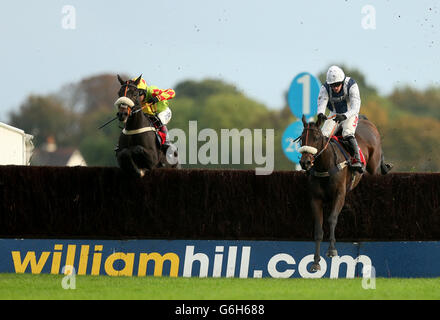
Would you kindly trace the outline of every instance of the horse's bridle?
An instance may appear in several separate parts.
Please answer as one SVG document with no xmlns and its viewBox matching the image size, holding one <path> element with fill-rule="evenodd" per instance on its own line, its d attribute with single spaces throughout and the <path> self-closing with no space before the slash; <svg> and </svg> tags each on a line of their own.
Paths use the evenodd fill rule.
<svg viewBox="0 0 440 320">
<path fill-rule="evenodd" d="M 128 113 L 128 117 L 132 116 L 131 115 L 141 111 L 142 109 L 143 111 L 143 107 L 139 107 L 140 105 L 140 103 L 137 99 L 134 101 L 131 99 L 127 97 L 127 92 L 129 87 L 132 87 L 136 89 L 136 93 L 139 98 L 139 90 L 136 85 L 133 84 L 128 81 L 126 81 L 126 83 L 121 86 L 121 88 L 125 86 L 124 97 L 126 97 L 132 101 L 133 101 L 134 105 L 132 106 L 130 106 L 126 104 L 123 104 L 126 106 Z M 134 109 L 137 107 L 138 107 L 140 108 Z"/>
<path fill-rule="evenodd" d="M 128 89 L 128 87 L 132 87 L 135 88 L 137 93 L 139 93 L 140 90 L 139 90 L 135 84 L 129 83 L 129 81 L 126 81 L 125 84 L 122 85 L 121 88 L 125 86 L 126 87 L 124 92 L 124 96 L 126 97 Z"/>
<path fill-rule="evenodd" d="M 307 128 L 306 126 L 303 131 L 306 131 L 306 138 L 305 145 L 300 147 L 298 151 L 302 154 L 304 153 L 308 153 L 310 154 L 312 159 L 311 160 L 312 166 L 314 162 L 327 148 L 331 139 L 329 137 L 323 148 L 318 152 L 318 150 L 314 147 L 309 146 L 307 145 L 308 139 L 308 134 L 309 130 L 317 130 L 321 133 L 321 128 L 314 128 L 310 127 L 310 124 L 307 124 Z M 293 141 L 297 141 L 299 140 L 303 137 L 304 133 L 304 132 L 298 137 L 298 138 Z M 331 136 L 332 136 L 336 127 L 335 125 L 330 135 Z"/>
<path fill-rule="evenodd" d="M 127 119 L 133 115 L 137 113 L 142 111 L 147 105 L 143 107 L 140 106 L 140 102 L 137 99 L 134 101 L 126 96 L 129 85 L 137 89 L 138 88 L 134 85 L 127 82 L 121 87 L 126 86 L 124 93 L 124 96 L 119 97 L 115 103 L 115 105 L 118 104 L 118 108 L 122 106 L 127 109 Z M 128 135 L 134 135 L 150 131 L 157 131 L 156 127 L 151 121 L 153 120 L 149 119 L 151 126 L 144 127 L 136 129 L 128 130 L 125 127 L 122 131 L 123 134 Z"/>
<path fill-rule="evenodd" d="M 303 138 L 305 133 L 305 143 L 297 150 L 302 154 L 306 153 L 310 154 L 312 164 L 321 153 L 323 152 L 324 148 L 323 148 L 319 153 L 317 148 L 308 145 L 308 139 L 309 131 L 314 130 L 312 131 L 317 131 L 321 129 L 317 128 L 312 128 L 308 123 L 306 128 L 305 126 L 303 133 L 294 141 L 297 141 Z"/>
</svg>

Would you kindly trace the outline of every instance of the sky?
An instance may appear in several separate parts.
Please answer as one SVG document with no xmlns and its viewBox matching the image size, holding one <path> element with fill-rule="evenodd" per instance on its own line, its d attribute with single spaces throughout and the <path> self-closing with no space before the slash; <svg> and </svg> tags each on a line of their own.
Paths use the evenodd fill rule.
<svg viewBox="0 0 440 320">
<path fill-rule="evenodd" d="M 62 87 L 101 73 L 122 73 L 136 76 L 142 73 L 147 82 L 163 88 L 171 88 L 186 79 L 201 80 L 207 78 L 217 78 L 233 84 L 246 95 L 274 109 L 284 107 L 284 96 L 296 74 L 307 71 L 316 75 L 332 64 L 341 64 L 358 69 L 365 74 L 367 82 L 374 86 L 383 94 L 388 94 L 396 87 L 408 84 L 421 89 L 431 86 L 440 86 L 440 3 L 436 1 L 372 1 L 338 0 L 290 1 L 232 0 L 212 1 L 208 0 L 114 1 L 53 0 L 33 1 L 14 0 L 2 3 L 0 13 L 0 40 L 2 44 L 0 52 L 0 121 L 8 123 L 10 112 L 18 109 L 30 94 L 47 94 L 58 92 Z"/>
</svg>

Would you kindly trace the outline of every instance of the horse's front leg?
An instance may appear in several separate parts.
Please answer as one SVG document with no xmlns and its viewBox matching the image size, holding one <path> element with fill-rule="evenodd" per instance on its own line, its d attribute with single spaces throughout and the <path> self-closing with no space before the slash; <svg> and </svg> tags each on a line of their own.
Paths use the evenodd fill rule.
<svg viewBox="0 0 440 320">
<path fill-rule="evenodd" d="M 125 148 L 117 152 L 117 156 L 116 154 L 118 164 L 121 169 L 130 174 L 135 176 L 139 176 L 140 174 L 139 170 L 135 163 L 134 162 L 132 157 L 132 153 L 130 149 Z"/>
<path fill-rule="evenodd" d="M 157 161 L 157 156 L 155 150 L 147 149 L 142 146 L 138 145 L 131 148 L 134 160 L 139 171 L 139 177 L 143 177 L 148 170 L 152 169 Z"/>
<path fill-rule="evenodd" d="M 346 193 L 345 190 L 340 190 L 335 196 L 332 202 L 332 206 L 330 215 L 328 219 L 329 224 L 330 238 L 329 236 L 330 244 L 327 253 L 327 257 L 333 257 L 338 255 L 335 245 L 336 241 L 335 236 L 335 230 L 337 223 L 339 215 L 344 205 L 345 201 L 345 197 Z"/>
<path fill-rule="evenodd" d="M 315 246 L 314 261 L 311 267 L 310 266 L 310 271 L 313 272 L 317 271 L 321 269 L 319 264 L 320 258 L 320 245 L 323 239 L 323 227 L 322 229 L 323 223 L 323 203 L 321 199 L 316 198 L 312 198 L 311 203 L 311 208 L 313 213 L 314 219 L 314 234 Z"/>
</svg>

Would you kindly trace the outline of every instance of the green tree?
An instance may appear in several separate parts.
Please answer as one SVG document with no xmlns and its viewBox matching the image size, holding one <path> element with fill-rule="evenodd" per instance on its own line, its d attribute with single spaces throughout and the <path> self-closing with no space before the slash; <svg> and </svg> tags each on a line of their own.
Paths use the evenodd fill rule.
<svg viewBox="0 0 440 320">
<path fill-rule="evenodd" d="M 63 146 L 71 144 L 76 138 L 79 133 L 78 118 L 77 114 L 70 111 L 64 106 L 63 102 L 54 96 L 50 95 L 46 96 L 30 95 L 21 105 L 18 111 L 14 111 L 9 114 L 11 125 L 15 126 L 34 136 L 33 144 L 37 147 L 41 146 L 49 136 L 53 136 L 58 144 Z"/>
<path fill-rule="evenodd" d="M 176 97 L 188 98 L 198 102 L 199 103 L 203 103 L 205 99 L 211 96 L 218 94 L 239 94 L 239 92 L 235 86 L 224 82 L 222 80 L 214 79 L 206 79 L 201 81 L 186 80 L 176 85 L 175 89 L 176 93 Z"/>
<path fill-rule="evenodd" d="M 389 123 L 388 127 L 384 130 L 385 137 L 383 140 L 383 145 L 387 158 L 391 160 L 396 166 L 396 171 L 432 172 L 436 172 L 440 171 L 440 144 L 438 138 L 440 131 L 440 121 L 431 118 L 423 117 L 416 117 L 413 115 L 403 115 Z"/>
<path fill-rule="evenodd" d="M 87 162 L 89 166 L 117 166 L 117 163 L 114 150 L 115 142 L 103 133 L 98 133 L 93 136 L 88 136 L 84 138 L 81 142 L 80 146 L 80 150 Z"/>
<path fill-rule="evenodd" d="M 115 157 L 114 149 L 118 141 L 121 130 L 117 120 L 101 129 L 97 128 L 102 124 L 115 116 L 115 110 L 95 110 L 97 111 L 82 114 L 81 121 L 81 125 L 82 135 L 78 142 L 78 146 L 89 166 L 113 166 L 117 165 Z"/>
<path fill-rule="evenodd" d="M 268 116 L 268 111 L 265 106 L 241 94 L 233 93 L 227 94 L 219 94 L 213 95 L 206 99 L 206 104 L 201 110 L 199 118 L 201 126 L 214 129 L 229 128 L 256 128 L 264 117 Z"/>
<path fill-rule="evenodd" d="M 214 129 L 220 139 L 221 134 L 221 129 L 237 129 L 240 131 L 246 128 L 250 129 L 261 128 L 273 128 L 273 122 L 276 117 L 275 112 L 268 110 L 266 106 L 246 96 L 234 86 L 219 80 L 208 79 L 200 81 L 184 81 L 176 86 L 176 98 L 170 102 L 170 106 L 173 111 L 173 118 L 170 123 L 170 128 L 179 128 L 185 131 L 188 138 L 188 122 L 192 120 L 197 122 L 198 131 L 207 128 Z M 254 168 L 256 165 L 250 165 L 240 164 L 232 165 L 230 160 L 229 165 L 185 165 L 189 168 Z M 198 147 L 204 144 L 204 142 L 199 142 Z M 243 147 L 244 142 L 242 139 L 241 143 Z M 243 159 L 243 153 L 240 158 Z"/>
<path fill-rule="evenodd" d="M 77 83 L 64 88 L 70 93 L 69 98 L 69 109 L 76 110 L 79 119 L 78 124 L 81 134 L 75 142 L 75 146 L 77 146 L 83 155 L 89 166 L 112 166 L 116 165 L 114 149 L 116 145 L 121 131 L 117 120 L 103 128 L 99 130 L 98 127 L 105 122 L 115 116 L 116 110 L 114 106 L 114 102 L 117 98 L 120 85 L 116 74 L 98 74 L 81 80 Z M 131 79 L 126 75 L 120 75 L 124 79 Z"/>
<path fill-rule="evenodd" d="M 79 148 L 89 165 L 104 166 L 116 166 L 114 151 L 121 129 L 118 120 L 100 130 L 97 129 L 101 124 L 115 116 L 116 111 L 113 104 L 120 86 L 115 74 L 101 74 L 85 78 L 77 83 L 66 85 L 56 94 L 44 95 L 32 95 L 26 98 L 19 108 L 10 113 L 10 123 L 35 136 L 34 143 L 38 148 L 45 142 L 48 136 L 54 136 L 58 145 Z M 409 87 L 397 88 L 388 96 L 381 96 L 373 85 L 367 82 L 366 77 L 359 70 L 342 66 L 347 75 L 353 77 L 359 85 L 362 99 L 361 113 L 366 115 L 378 128 L 382 138 L 382 144 L 386 159 L 395 165 L 394 171 L 440 171 L 440 143 L 438 139 L 440 131 L 440 88 L 432 87 L 422 90 Z M 169 124 L 169 129 L 180 128 L 188 134 L 188 122 L 195 119 L 198 123 L 198 129 L 211 128 L 217 131 L 220 138 L 220 129 L 270 128 L 275 130 L 275 170 L 292 170 L 295 166 L 285 156 L 281 146 L 281 138 L 288 125 L 296 120 L 287 104 L 280 110 L 270 110 L 263 104 L 246 96 L 243 92 L 233 85 L 217 79 L 206 79 L 201 81 L 187 80 L 175 85 L 176 97 L 169 102 L 174 116 Z M 234 165 L 215 165 L 211 166 L 197 165 L 198 168 L 216 167 L 227 168 L 251 168 L 256 166 Z M 326 68 L 319 75 L 321 82 L 325 82 Z M 127 79 L 131 77 L 122 76 Z"/>
<path fill-rule="evenodd" d="M 83 79 L 76 83 L 63 86 L 58 95 L 66 100 L 66 104 L 69 109 L 82 113 L 87 113 L 99 110 L 113 110 L 113 104 L 118 96 L 117 94 L 120 88 L 120 84 L 116 74 L 105 73 L 92 76 Z M 125 79 L 129 79 L 130 77 L 126 75 L 120 75 Z"/>
<path fill-rule="evenodd" d="M 407 86 L 404 87 L 397 88 L 390 94 L 389 98 L 400 110 L 412 113 L 419 116 L 430 116 L 440 120 L 440 87 L 430 87 L 426 89 L 421 90 Z"/>
</svg>

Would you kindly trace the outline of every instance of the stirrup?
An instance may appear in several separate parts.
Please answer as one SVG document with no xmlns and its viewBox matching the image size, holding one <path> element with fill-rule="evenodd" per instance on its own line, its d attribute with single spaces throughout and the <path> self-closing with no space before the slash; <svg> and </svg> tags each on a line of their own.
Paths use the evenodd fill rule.
<svg viewBox="0 0 440 320">
<path fill-rule="evenodd" d="M 363 162 L 357 161 L 355 162 L 350 162 L 349 166 L 354 170 L 360 173 L 364 173 L 365 171 L 365 169 L 362 163 Z"/>
<path fill-rule="evenodd" d="M 161 149 L 164 151 L 167 151 L 169 147 L 171 147 L 174 145 L 170 142 L 166 141 L 161 145 Z"/>
</svg>

